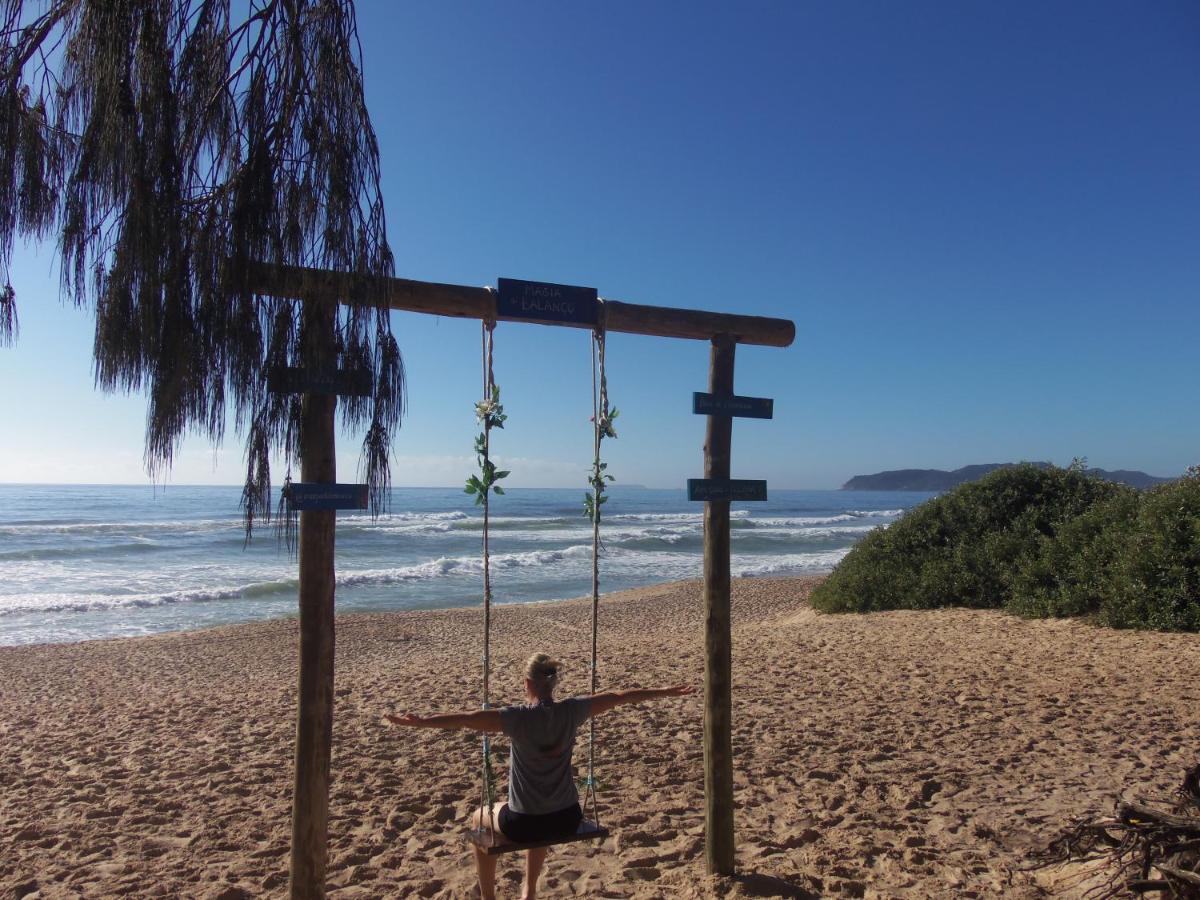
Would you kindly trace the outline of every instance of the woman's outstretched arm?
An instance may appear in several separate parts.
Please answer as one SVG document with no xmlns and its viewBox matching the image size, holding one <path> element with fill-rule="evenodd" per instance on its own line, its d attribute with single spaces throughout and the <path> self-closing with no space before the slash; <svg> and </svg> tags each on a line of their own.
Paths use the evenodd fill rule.
<svg viewBox="0 0 1200 900">
<path fill-rule="evenodd" d="M 695 687 L 688 685 L 679 685 L 666 688 L 648 689 L 632 689 L 603 692 L 591 695 L 591 715 L 598 715 L 620 706 L 632 704 L 669 697 L 686 696 L 695 693 Z"/>
<path fill-rule="evenodd" d="M 389 722 L 399 726 L 425 728 L 450 729 L 468 729 L 487 732 L 500 732 L 502 728 L 499 710 L 489 709 L 466 713 L 450 713 L 421 716 L 410 714 L 393 715 L 385 714 L 384 718 Z"/>
</svg>

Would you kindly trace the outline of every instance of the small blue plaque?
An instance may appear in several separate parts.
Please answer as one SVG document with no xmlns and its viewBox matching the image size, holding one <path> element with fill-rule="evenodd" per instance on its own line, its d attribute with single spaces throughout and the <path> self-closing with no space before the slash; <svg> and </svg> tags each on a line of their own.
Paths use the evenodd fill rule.
<svg viewBox="0 0 1200 900">
<path fill-rule="evenodd" d="M 688 501 L 711 501 L 715 502 L 730 501 L 767 501 L 767 480 L 718 479 L 687 479 Z"/>
<path fill-rule="evenodd" d="M 368 484 L 358 484 L 293 483 L 286 489 L 291 510 L 299 511 L 362 510 L 368 508 Z"/>
<path fill-rule="evenodd" d="M 497 313 L 499 319 L 553 323 L 573 323 L 585 325 L 596 325 L 598 315 L 598 291 L 594 288 L 590 288 L 503 278 L 498 280 Z"/>
<path fill-rule="evenodd" d="M 313 372 L 303 368 L 278 366 L 268 370 L 268 390 L 272 393 L 304 393 L 324 395 L 351 396 L 370 396 L 372 392 L 372 372 L 367 369 L 340 369 L 327 372 Z"/>
<path fill-rule="evenodd" d="M 773 399 L 728 395 L 716 395 L 708 393 L 693 392 L 693 414 L 769 419 L 773 419 Z"/>
</svg>

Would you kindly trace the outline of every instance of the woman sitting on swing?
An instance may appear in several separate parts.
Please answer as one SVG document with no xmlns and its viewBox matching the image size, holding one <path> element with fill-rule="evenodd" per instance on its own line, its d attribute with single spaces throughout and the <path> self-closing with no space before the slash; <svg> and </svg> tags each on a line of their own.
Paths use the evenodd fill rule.
<svg viewBox="0 0 1200 900">
<path fill-rule="evenodd" d="M 492 809 L 477 809 L 471 817 L 471 829 L 491 833 L 495 822 L 498 842 L 530 843 L 575 835 L 583 817 L 572 771 L 572 752 L 578 727 L 589 718 L 623 705 L 694 693 L 692 686 L 611 691 L 557 701 L 553 697 L 561 669 L 560 662 L 541 652 L 529 658 L 523 674 L 527 704 L 456 714 L 384 716 L 389 722 L 400 726 L 504 732 L 511 740 L 508 802 L 494 804 Z M 482 899 L 494 899 L 496 859 L 477 845 L 473 848 Z M 543 846 L 527 850 L 524 897 L 532 900 L 548 849 Z"/>
</svg>

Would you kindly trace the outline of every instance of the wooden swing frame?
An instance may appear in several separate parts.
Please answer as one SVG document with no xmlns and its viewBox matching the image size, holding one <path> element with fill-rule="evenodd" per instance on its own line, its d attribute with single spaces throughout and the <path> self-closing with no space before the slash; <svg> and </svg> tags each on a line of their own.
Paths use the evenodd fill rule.
<svg viewBox="0 0 1200 900">
<path fill-rule="evenodd" d="M 300 512 L 299 565 L 299 668 L 289 892 L 292 898 L 323 899 L 328 850 L 328 807 L 334 695 L 334 556 L 336 513 L 328 509 Z M 705 501 L 704 522 L 705 682 L 704 750 L 706 865 L 709 874 L 734 874 L 733 784 L 731 722 L 730 500 Z M 304 301 L 305 358 L 331 369 L 336 363 L 336 306 L 351 303 L 373 291 L 393 310 L 495 321 L 530 321 L 498 315 L 495 294 L 488 289 L 394 278 L 378 279 L 302 267 L 250 264 L 245 288 L 256 295 Z M 606 331 L 710 341 L 709 392 L 719 396 L 732 395 L 736 344 L 787 347 L 795 340 L 795 324 L 788 320 L 605 301 Z M 307 483 L 336 483 L 336 397 L 306 393 L 301 428 L 301 479 Z M 708 414 L 704 450 L 704 474 L 706 479 L 729 479 L 732 417 L 727 413 Z M 511 852 L 537 845 L 495 845 L 494 853 Z M 591 327 L 570 322 L 537 321 L 530 324 Z"/>
</svg>

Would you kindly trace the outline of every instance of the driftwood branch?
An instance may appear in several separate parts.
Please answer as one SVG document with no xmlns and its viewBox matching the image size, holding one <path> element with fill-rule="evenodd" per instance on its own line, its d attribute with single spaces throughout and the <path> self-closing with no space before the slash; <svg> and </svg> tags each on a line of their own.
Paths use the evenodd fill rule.
<svg viewBox="0 0 1200 900">
<path fill-rule="evenodd" d="M 1140 801 L 1119 801 L 1112 816 L 1077 819 L 1057 838 L 1035 856 L 1034 868 L 1087 859 L 1104 859 L 1108 863 L 1096 874 L 1100 880 L 1083 895 L 1091 900 L 1106 900 L 1120 896 L 1159 894 L 1174 898 L 1200 899 L 1200 769 L 1199 765 L 1187 771 L 1173 810 L 1164 810 Z"/>
<path fill-rule="evenodd" d="M 1171 879 L 1181 881 L 1193 887 L 1200 887 L 1200 875 L 1193 871 L 1177 868 L 1173 866 L 1159 865 L 1157 868 Z"/>
<path fill-rule="evenodd" d="M 1123 823 L 1135 826 L 1155 826 L 1172 830 L 1183 836 L 1200 838 L 1200 818 L 1175 815 L 1162 811 L 1141 803 L 1131 802 L 1123 802 L 1117 806 L 1117 818 Z"/>
</svg>

